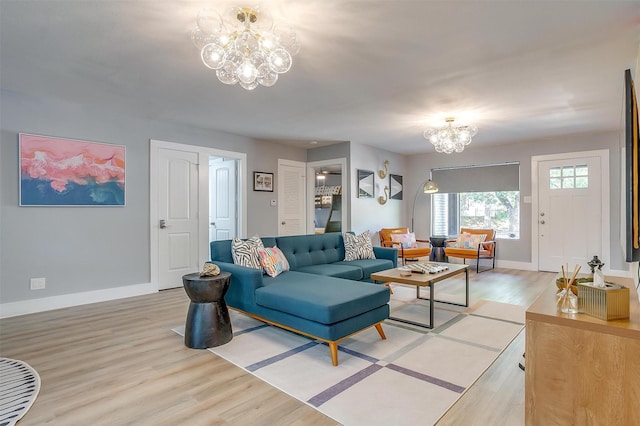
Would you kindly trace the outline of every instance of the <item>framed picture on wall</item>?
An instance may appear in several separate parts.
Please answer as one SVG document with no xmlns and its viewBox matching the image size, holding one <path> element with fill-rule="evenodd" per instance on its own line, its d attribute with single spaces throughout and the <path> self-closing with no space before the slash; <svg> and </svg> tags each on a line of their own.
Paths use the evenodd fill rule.
<svg viewBox="0 0 640 426">
<path fill-rule="evenodd" d="M 19 133 L 20 189 L 19 202 L 20 206 L 125 206 L 125 146 L 47 136 Z"/>
<path fill-rule="evenodd" d="M 254 171 L 254 181 L 253 190 L 256 191 L 273 192 L 274 174 L 272 173 Z"/>
<path fill-rule="evenodd" d="M 391 174 L 389 175 L 390 183 L 390 199 L 397 200 L 403 200 L 403 178 L 401 175 Z"/>
<path fill-rule="evenodd" d="M 358 198 L 373 198 L 374 194 L 374 175 L 373 171 L 363 170 L 358 169 L 357 173 L 358 175 Z"/>
</svg>

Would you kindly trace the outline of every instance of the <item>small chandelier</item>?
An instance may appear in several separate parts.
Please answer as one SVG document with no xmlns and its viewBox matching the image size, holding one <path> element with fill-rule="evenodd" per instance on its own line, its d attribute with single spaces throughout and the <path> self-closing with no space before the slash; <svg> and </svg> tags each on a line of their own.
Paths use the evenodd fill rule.
<svg viewBox="0 0 640 426">
<path fill-rule="evenodd" d="M 209 9 L 202 10 L 198 15 L 196 28 L 192 33 L 191 38 L 194 44 L 199 50 L 204 65 L 216 71 L 216 75 L 222 83 L 232 85 L 239 83 L 245 90 L 254 90 L 259 84 L 268 87 L 272 86 L 277 82 L 279 75 L 288 71 L 292 65 L 292 56 L 298 53 L 299 46 L 295 33 L 291 30 L 281 31 L 276 28 L 267 12 L 254 8 L 240 7 L 233 7 L 221 16 Z"/>
<path fill-rule="evenodd" d="M 432 128 L 425 130 L 424 137 L 434 145 L 437 152 L 449 154 L 456 152 L 462 152 L 465 146 L 470 144 L 473 136 L 478 132 L 478 128 L 475 126 L 453 126 L 454 118 L 447 118 L 445 122 L 449 123 L 444 127 L 440 128 Z"/>
</svg>

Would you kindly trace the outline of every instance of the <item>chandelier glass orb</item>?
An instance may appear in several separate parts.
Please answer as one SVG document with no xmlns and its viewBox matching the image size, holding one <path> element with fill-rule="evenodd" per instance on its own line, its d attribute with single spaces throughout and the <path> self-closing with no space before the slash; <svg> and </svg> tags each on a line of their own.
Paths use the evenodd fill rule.
<svg viewBox="0 0 640 426">
<path fill-rule="evenodd" d="M 198 15 L 196 28 L 191 35 L 192 42 L 200 51 L 200 55 L 204 65 L 215 71 L 218 78 L 222 83 L 232 85 L 239 83 L 245 90 L 253 90 L 259 85 L 270 87 L 276 83 L 280 74 L 286 73 L 292 67 L 292 58 L 300 49 L 294 30 L 278 30 L 269 14 L 256 8 L 232 7 L 221 16 L 211 9 L 204 9 Z"/>
<path fill-rule="evenodd" d="M 472 137 L 476 135 L 478 131 L 477 126 L 453 126 L 454 118 L 446 118 L 447 126 L 440 128 L 432 128 L 425 130 L 424 137 L 433 144 L 437 152 L 449 154 L 455 152 L 462 152 L 465 146 L 470 144 Z"/>
</svg>

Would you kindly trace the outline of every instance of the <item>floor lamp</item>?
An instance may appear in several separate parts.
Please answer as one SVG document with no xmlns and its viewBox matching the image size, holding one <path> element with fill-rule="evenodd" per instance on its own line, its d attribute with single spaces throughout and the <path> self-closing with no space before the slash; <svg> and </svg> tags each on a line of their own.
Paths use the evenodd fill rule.
<svg viewBox="0 0 640 426">
<path fill-rule="evenodd" d="M 430 194 L 438 192 L 438 188 L 437 183 L 428 178 L 421 188 L 418 188 L 414 197 L 412 209 L 411 228 L 411 232 L 415 232 L 414 224 L 415 206 L 419 193 Z"/>
</svg>

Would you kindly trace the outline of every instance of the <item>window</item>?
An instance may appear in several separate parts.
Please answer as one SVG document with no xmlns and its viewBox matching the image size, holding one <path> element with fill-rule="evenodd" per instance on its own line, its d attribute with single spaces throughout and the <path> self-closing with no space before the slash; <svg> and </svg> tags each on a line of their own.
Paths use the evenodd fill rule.
<svg viewBox="0 0 640 426">
<path fill-rule="evenodd" d="M 520 235 L 519 220 L 520 195 L 519 174 L 519 163 L 500 164 L 439 169 L 432 169 L 432 179 L 438 183 L 441 192 L 432 195 L 432 235 L 457 235 L 461 227 L 472 228 L 491 228 L 496 230 L 496 238 L 519 239 Z M 581 168 L 587 166 L 577 166 L 571 171 L 574 184 L 578 185 L 577 177 L 584 177 L 585 173 Z M 559 177 L 562 178 L 563 169 L 559 168 Z"/>
<path fill-rule="evenodd" d="M 588 176 L 588 165 L 578 165 L 576 166 L 570 166 L 554 167 L 549 169 L 549 189 L 553 190 L 560 189 L 585 189 L 589 187 Z"/>
<path fill-rule="evenodd" d="M 461 227 L 470 228 L 491 228 L 496 230 L 496 238 L 509 239 L 519 239 L 519 215 L 520 191 L 501 191 L 499 192 L 469 192 L 453 194 L 437 193 L 432 195 L 432 231 L 434 235 L 456 235 Z"/>
</svg>

